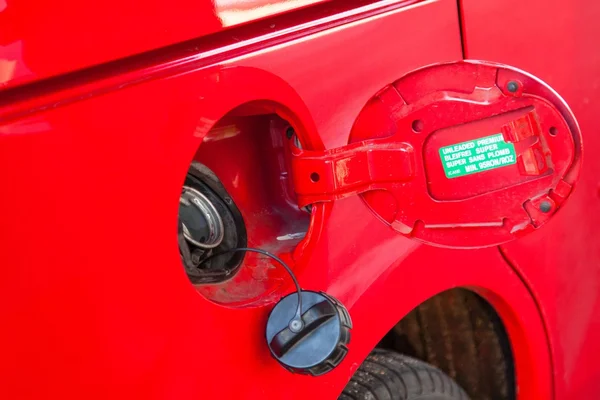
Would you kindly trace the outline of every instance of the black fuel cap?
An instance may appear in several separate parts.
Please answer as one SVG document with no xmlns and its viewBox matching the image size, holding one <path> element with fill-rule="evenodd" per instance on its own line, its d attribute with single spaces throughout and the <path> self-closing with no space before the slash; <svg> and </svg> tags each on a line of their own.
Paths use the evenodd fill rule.
<svg viewBox="0 0 600 400">
<path fill-rule="evenodd" d="M 266 329 L 266 339 L 272 355 L 279 363 L 292 372 L 317 376 L 328 372 L 340 364 L 347 353 L 350 339 L 351 320 L 347 310 L 340 302 L 327 294 L 302 290 L 302 325 L 298 330 L 292 322 L 296 314 L 298 303 L 297 293 L 292 293 L 281 299 L 272 310 L 269 316 Z"/>
</svg>

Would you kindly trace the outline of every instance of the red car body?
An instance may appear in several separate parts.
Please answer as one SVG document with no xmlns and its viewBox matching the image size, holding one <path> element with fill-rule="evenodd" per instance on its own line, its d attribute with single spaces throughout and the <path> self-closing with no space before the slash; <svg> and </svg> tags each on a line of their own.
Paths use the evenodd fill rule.
<svg viewBox="0 0 600 400">
<path fill-rule="evenodd" d="M 364 358 L 399 320 L 421 303 L 446 289 L 466 287 L 488 300 L 503 321 L 512 348 L 519 399 L 562 399 L 595 398 L 599 392 L 600 316 L 600 203 L 597 105 L 600 100 L 599 3 L 588 2 L 440 0 L 326 1 L 149 1 L 142 4 L 110 0 L 97 4 L 67 0 L 48 2 L 6 0 L 0 7 L 0 314 L 0 398 L 336 398 Z M 282 232 L 295 233 L 291 220 L 309 221 L 300 211 L 290 211 L 287 182 L 263 178 L 280 169 L 286 152 L 283 146 L 250 132 L 281 128 L 283 120 L 258 121 L 226 118 L 256 114 L 255 109 L 238 107 L 256 103 L 294 124 L 304 146 L 325 150 L 346 145 L 354 122 L 369 99 L 387 85 L 419 67 L 465 59 L 503 62 L 536 75 L 562 94 L 579 121 L 587 156 L 568 204 L 543 227 L 515 241 L 498 246 L 464 249 L 436 247 L 400 235 L 382 223 L 357 195 L 322 204 L 310 216 L 310 229 L 303 240 L 270 249 L 292 261 L 303 288 L 328 292 L 346 304 L 354 324 L 349 354 L 333 372 L 317 378 L 291 374 L 275 362 L 264 344 L 264 325 L 274 302 L 292 289 L 282 272 L 257 262 L 223 285 L 192 287 L 181 267 L 175 234 L 180 189 L 191 160 L 201 159 L 220 177 L 245 217 L 250 245 L 261 246 Z"/>
</svg>

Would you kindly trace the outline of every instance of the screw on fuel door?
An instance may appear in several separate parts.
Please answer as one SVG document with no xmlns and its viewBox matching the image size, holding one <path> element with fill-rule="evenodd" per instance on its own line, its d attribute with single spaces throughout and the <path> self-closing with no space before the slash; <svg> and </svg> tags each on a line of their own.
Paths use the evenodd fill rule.
<svg viewBox="0 0 600 400">
<path fill-rule="evenodd" d="M 371 210 L 400 234 L 436 245 L 465 248 L 490 246 L 508 242 L 543 226 L 565 203 L 577 181 L 582 159 L 582 139 L 575 118 L 562 98 L 542 81 L 513 67 L 483 62 L 463 61 L 428 67 L 412 72 L 380 91 L 369 101 L 356 120 L 347 146 L 323 151 L 293 150 L 293 178 L 300 205 L 336 200 L 347 196 L 360 195 Z"/>
</svg>

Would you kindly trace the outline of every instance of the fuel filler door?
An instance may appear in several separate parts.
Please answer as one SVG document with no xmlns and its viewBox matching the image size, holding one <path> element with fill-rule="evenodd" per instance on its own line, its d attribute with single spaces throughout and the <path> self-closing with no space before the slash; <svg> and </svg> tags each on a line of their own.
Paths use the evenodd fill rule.
<svg viewBox="0 0 600 400">
<path fill-rule="evenodd" d="M 305 150 L 295 147 L 292 152 L 292 174 L 299 205 L 303 206 L 358 195 L 377 216 L 400 234 L 435 245 L 465 248 L 492 246 L 508 242 L 540 228 L 562 208 L 576 184 L 582 160 L 582 140 L 577 121 L 565 102 L 554 90 L 534 76 L 509 66 L 477 61 L 463 61 L 454 63 L 431 66 L 412 72 L 381 90 L 364 107 L 353 126 L 347 146 L 323 151 Z"/>
</svg>

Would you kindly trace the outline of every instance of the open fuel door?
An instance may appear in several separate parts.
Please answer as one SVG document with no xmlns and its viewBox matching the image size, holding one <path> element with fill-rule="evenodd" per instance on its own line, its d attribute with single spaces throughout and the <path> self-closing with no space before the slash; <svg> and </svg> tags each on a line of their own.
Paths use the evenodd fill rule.
<svg viewBox="0 0 600 400">
<path fill-rule="evenodd" d="M 465 248 L 496 245 L 510 241 L 541 227 L 563 206 L 576 183 L 582 160 L 582 141 L 577 122 L 563 99 L 550 87 L 535 77 L 509 66 L 477 61 L 462 61 L 455 63 L 431 66 L 413 72 L 381 90 L 366 105 L 355 122 L 347 146 L 324 151 L 311 151 L 294 148 L 292 163 L 294 185 L 300 206 L 360 195 L 373 212 L 400 234 L 436 245 Z"/>
</svg>

